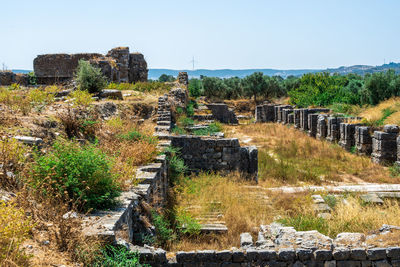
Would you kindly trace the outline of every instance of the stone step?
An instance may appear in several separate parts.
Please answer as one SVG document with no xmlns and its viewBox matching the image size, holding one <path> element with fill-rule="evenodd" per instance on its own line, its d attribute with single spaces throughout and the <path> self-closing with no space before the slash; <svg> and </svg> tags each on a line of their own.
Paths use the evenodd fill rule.
<svg viewBox="0 0 400 267">
<path fill-rule="evenodd" d="M 157 132 L 170 132 L 171 128 L 170 126 L 156 126 L 155 129 Z"/>
<path fill-rule="evenodd" d="M 368 193 L 370 194 L 365 194 L 360 196 L 360 197 L 364 202 L 374 204 L 382 204 L 385 202 L 375 194 L 373 193 Z"/>
<path fill-rule="evenodd" d="M 152 135 L 156 137 L 160 140 L 170 140 L 171 138 L 169 133 L 161 132 L 157 132 Z"/>
<path fill-rule="evenodd" d="M 164 126 L 171 126 L 171 121 L 157 121 L 157 125 Z"/>
<path fill-rule="evenodd" d="M 226 233 L 228 230 L 227 226 L 223 224 L 201 224 L 201 229 L 199 230 L 203 233 L 212 233 L 219 234 Z"/>
<path fill-rule="evenodd" d="M 320 204 L 314 204 L 313 207 L 315 211 L 320 212 L 330 212 L 331 210 L 331 209 L 327 204 L 323 203 L 318 203 Z"/>
</svg>

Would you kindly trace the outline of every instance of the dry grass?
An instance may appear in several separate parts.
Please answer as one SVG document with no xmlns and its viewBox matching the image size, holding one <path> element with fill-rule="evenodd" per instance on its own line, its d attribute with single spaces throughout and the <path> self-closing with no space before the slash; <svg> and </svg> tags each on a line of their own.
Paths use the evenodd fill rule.
<svg viewBox="0 0 400 267">
<path fill-rule="evenodd" d="M 0 200 L 0 266 L 25 266 L 29 263 L 29 258 L 26 254 L 21 246 L 24 240 L 28 238 L 33 225 L 32 221 L 26 217 L 23 209 L 18 208 L 12 204 L 7 204 Z"/>
<path fill-rule="evenodd" d="M 113 171 L 119 174 L 119 179 L 122 184 L 128 186 L 134 183 L 135 171 L 136 167 L 150 162 L 157 154 L 156 142 L 149 142 L 149 140 L 125 140 L 120 137 L 121 135 L 129 133 L 131 131 L 137 131 L 149 137 L 153 136 L 154 126 L 151 122 L 146 122 L 140 125 L 134 122 L 116 117 L 103 124 L 103 126 L 99 133 L 100 147 L 101 149 L 114 158 L 114 162 Z"/>
<path fill-rule="evenodd" d="M 354 195 L 337 199 L 337 203 L 333 208 L 330 218 L 326 219 L 318 218 L 317 214 L 309 207 L 304 209 L 302 213 L 298 214 L 293 214 L 283 217 L 281 221 L 288 226 L 292 226 L 299 231 L 316 230 L 324 234 L 334 238 L 340 233 L 345 232 L 351 232 L 369 234 L 376 233 L 378 229 L 382 227 L 383 224 L 396 225 L 400 225 L 400 219 L 398 215 L 400 211 L 400 207 L 398 202 L 393 200 L 385 200 L 384 205 L 379 205 L 365 204 L 358 196 Z M 380 237 L 372 241 L 378 244 L 383 245 L 390 240 L 382 241 Z M 392 240 L 391 245 L 400 245 L 400 239 Z"/>
<path fill-rule="evenodd" d="M 393 111 L 393 114 L 392 114 L 383 121 L 383 124 L 400 124 L 400 99 L 399 97 L 395 97 L 382 102 L 377 105 L 372 107 L 368 107 L 363 111 L 360 113 L 360 117 L 362 117 L 366 119 L 366 120 L 370 122 L 374 122 L 378 121 L 382 118 L 384 110 L 385 110 L 389 109 Z"/>
<path fill-rule="evenodd" d="M 251 232 L 255 240 L 260 225 L 278 221 L 294 227 L 298 230 L 317 230 L 324 234 L 333 237 L 342 232 L 358 232 L 369 234 L 376 232 L 383 224 L 400 225 L 400 207 L 397 201 L 386 200 L 384 204 L 379 206 L 366 204 L 356 195 L 347 194 L 340 198 L 337 198 L 329 219 L 319 219 L 313 208 L 313 203 L 310 192 L 291 194 L 276 193 L 253 185 L 248 182 L 241 180 L 237 174 L 231 174 L 227 176 L 222 176 L 215 174 L 202 174 L 188 178 L 180 178 L 175 188 L 176 200 L 175 208 L 179 211 L 186 210 L 193 218 L 201 218 L 212 211 L 225 215 L 221 220 L 225 221 L 228 228 L 227 234 L 215 235 L 199 235 L 184 238 L 169 246 L 171 251 L 205 249 L 215 249 L 219 250 L 240 246 L 240 234 L 244 232 Z M 398 241 L 390 241 L 392 245 L 400 245 Z M 265 203 L 260 197 L 265 197 Z M 390 242 L 389 238 L 384 242 Z"/>
<path fill-rule="evenodd" d="M 344 182 L 345 183 L 361 183 L 365 182 L 380 183 L 396 183 L 400 182 L 400 178 L 396 177 L 391 177 L 389 171 L 385 167 L 371 162 L 370 158 L 355 155 L 348 152 L 337 145 L 315 139 L 296 129 L 279 124 L 263 124 L 241 125 L 237 127 L 226 126 L 225 132 L 230 136 L 237 137 L 242 140 L 251 139 L 248 143 L 259 147 L 259 179 L 261 184 L 265 186 L 280 184 L 297 184 L 301 183 L 310 184 L 323 184 Z"/>
<path fill-rule="evenodd" d="M 179 210 L 184 210 L 191 206 L 197 206 L 201 208 L 187 210 L 195 218 L 200 218 L 208 213 L 217 211 L 224 215 L 223 219 L 228 227 L 228 233 L 225 235 L 200 235 L 193 237 L 183 239 L 172 245 L 171 251 L 201 249 L 225 249 L 233 246 L 240 247 L 240 233 L 247 232 L 252 232 L 255 236 L 260 225 L 271 223 L 279 215 L 293 212 L 296 213 L 304 205 L 308 205 L 311 198 L 306 194 L 291 195 L 281 194 L 274 194 L 271 192 L 260 189 L 255 189 L 251 183 L 241 180 L 239 174 L 231 174 L 227 176 L 222 176 L 215 174 L 207 174 L 203 173 L 198 176 L 194 176 L 190 178 L 182 178 L 174 189 L 175 191 L 177 204 L 175 208 Z M 265 202 L 259 199 L 261 196 L 266 198 Z"/>
</svg>

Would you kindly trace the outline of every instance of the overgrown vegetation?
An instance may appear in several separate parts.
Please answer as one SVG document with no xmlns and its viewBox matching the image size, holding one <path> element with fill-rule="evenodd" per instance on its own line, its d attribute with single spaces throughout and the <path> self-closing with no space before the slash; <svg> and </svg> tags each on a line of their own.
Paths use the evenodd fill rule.
<svg viewBox="0 0 400 267">
<path fill-rule="evenodd" d="M 112 89 L 123 90 L 131 90 L 141 92 L 149 92 L 147 93 L 154 92 L 165 93 L 169 91 L 172 87 L 172 85 L 161 82 L 154 81 L 151 81 L 147 82 L 127 83 L 110 83 L 108 84 L 108 88 Z"/>
<path fill-rule="evenodd" d="M 338 201 L 331 213 L 331 217 L 327 219 L 319 218 L 310 207 L 303 207 L 303 211 L 299 214 L 284 217 L 279 221 L 288 226 L 293 226 L 296 230 L 300 231 L 317 230 L 321 233 L 335 238 L 339 233 L 346 232 L 356 232 L 367 233 L 373 230 L 379 229 L 383 224 L 396 225 L 400 225 L 400 220 L 397 215 L 400 208 L 398 201 L 386 200 L 382 206 L 372 205 L 366 205 L 361 199 L 356 196 L 348 196 L 344 195 L 347 201 Z"/>
<path fill-rule="evenodd" d="M 139 260 L 139 256 L 138 252 L 133 252 L 128 250 L 124 247 L 107 246 L 101 249 L 101 255 L 98 256 L 92 266 L 99 267 L 126 267 L 124 266 L 131 267 L 145 267 L 149 265 L 144 264 L 140 264 Z"/>
<path fill-rule="evenodd" d="M 111 171 L 111 163 L 109 158 L 94 145 L 87 145 L 82 147 L 77 144 L 70 141 L 57 141 L 53 146 L 51 151 L 45 155 L 38 156 L 32 165 L 31 182 L 33 187 L 41 189 L 44 183 L 48 183 L 55 189 L 55 193 L 62 195 L 67 194 L 67 200 L 79 201 L 77 204 L 79 209 L 87 211 L 91 209 L 104 209 L 115 205 L 115 198 L 120 194 L 120 187 L 117 182 L 115 175 Z M 50 194 L 46 189 L 42 194 Z"/>
<path fill-rule="evenodd" d="M 82 60 L 79 60 L 77 70 L 76 68 L 75 80 L 78 85 L 80 90 L 84 90 L 90 93 L 97 93 L 104 89 L 107 84 L 106 77 L 102 74 L 101 69 L 92 65 L 88 61 Z"/>
<path fill-rule="evenodd" d="M 392 97 L 400 95 L 400 76 L 395 74 L 394 70 L 389 70 L 385 72 L 378 72 L 371 74 L 367 74 L 363 77 L 355 74 L 341 75 L 325 73 L 312 73 L 303 75 L 299 81 L 299 86 L 290 91 L 289 94 L 291 103 L 300 107 L 317 106 L 326 106 L 337 103 L 341 103 L 355 105 L 364 105 L 366 104 L 375 105 L 382 101 L 386 100 Z"/>
<path fill-rule="evenodd" d="M 345 151 L 340 146 L 326 142 L 322 142 L 308 136 L 300 131 L 277 124 L 253 124 L 251 125 L 240 125 L 239 127 L 225 126 L 225 133 L 228 135 L 251 137 L 252 141 L 250 143 L 259 147 L 259 182 L 266 185 L 297 184 L 305 183 L 310 184 L 320 184 L 338 181 L 347 182 L 356 182 L 360 180 L 377 183 L 376 182 L 396 183 L 400 180 L 391 176 L 388 170 L 381 166 L 372 163 L 370 158 L 358 156 Z M 234 134 L 230 133 L 229 129 L 235 130 Z"/>
<path fill-rule="evenodd" d="M 30 219 L 26 217 L 24 210 L 18 208 L 13 204 L 7 204 L 0 200 L 0 266 L 27 266 L 29 263 L 29 256 L 26 254 L 21 246 L 23 241 L 25 241 L 29 236 L 29 234 L 33 227 L 33 223 Z"/>
</svg>

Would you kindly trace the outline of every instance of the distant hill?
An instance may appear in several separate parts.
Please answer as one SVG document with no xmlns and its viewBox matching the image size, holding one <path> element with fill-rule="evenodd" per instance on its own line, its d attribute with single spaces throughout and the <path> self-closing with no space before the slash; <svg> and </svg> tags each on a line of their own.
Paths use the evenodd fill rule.
<svg viewBox="0 0 400 267">
<path fill-rule="evenodd" d="M 207 69 L 189 70 L 182 70 L 160 69 L 149 69 L 149 76 L 148 74 L 149 79 L 156 79 L 163 74 L 172 75 L 176 77 L 180 71 L 187 72 L 190 78 L 199 78 L 201 75 L 210 77 L 214 77 L 227 78 L 236 76 L 242 78 L 255 72 L 262 72 L 266 75 L 271 76 L 278 75 L 284 77 L 291 76 L 289 75 L 300 76 L 306 73 L 312 73 L 322 71 L 320 70 L 312 69 L 290 70 L 265 69 L 244 69 L 240 70 L 226 69 L 211 70 Z"/>
<path fill-rule="evenodd" d="M 154 80 L 158 79 L 162 74 L 172 75 L 176 77 L 180 71 L 187 71 L 190 78 L 199 78 L 201 75 L 210 77 L 214 77 L 227 78 L 236 76 L 242 78 L 255 72 L 263 72 L 265 75 L 272 76 L 278 75 L 284 78 L 291 75 L 298 76 L 308 73 L 313 73 L 326 71 L 332 73 L 346 74 L 353 73 L 361 75 L 377 72 L 386 71 L 390 69 L 395 69 L 396 73 L 400 73 L 400 63 L 395 63 L 391 62 L 391 63 L 378 66 L 363 65 L 343 66 L 338 68 L 318 69 L 307 69 L 289 70 L 267 69 L 244 69 L 238 70 L 228 69 L 208 70 L 210 69 L 187 70 L 158 69 L 149 69 L 149 73 L 148 78 Z M 32 71 L 30 70 L 14 69 L 13 72 L 18 73 L 28 73 Z"/>
<path fill-rule="evenodd" d="M 400 73 L 400 63 L 391 63 L 378 66 L 361 65 L 347 66 L 343 66 L 338 68 L 318 69 L 307 69 L 289 70 L 267 69 L 246 69 L 238 70 L 228 69 L 210 70 L 206 69 L 192 70 L 183 70 L 161 69 L 149 69 L 149 79 L 158 79 L 159 76 L 163 74 L 172 75 L 176 77 L 180 71 L 184 71 L 188 72 L 189 77 L 194 78 L 199 78 L 201 74 L 204 76 L 225 78 L 234 77 L 236 76 L 242 78 L 255 72 L 263 72 L 265 75 L 272 76 L 278 75 L 284 78 L 291 75 L 300 76 L 307 73 L 326 72 L 343 74 L 356 73 L 354 74 L 364 75 L 364 74 L 377 72 L 386 71 L 390 69 L 395 69 L 396 73 Z"/>
</svg>

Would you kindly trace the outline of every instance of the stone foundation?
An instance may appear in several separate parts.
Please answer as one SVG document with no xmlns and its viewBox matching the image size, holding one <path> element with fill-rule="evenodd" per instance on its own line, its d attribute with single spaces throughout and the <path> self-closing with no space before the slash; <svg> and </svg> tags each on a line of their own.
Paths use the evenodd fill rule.
<svg viewBox="0 0 400 267">
<path fill-rule="evenodd" d="M 327 137 L 326 139 L 331 142 L 335 142 L 339 141 L 340 137 L 340 131 L 339 126 L 340 128 L 340 123 L 346 120 L 346 118 L 340 117 L 329 116 L 327 119 Z"/>
<path fill-rule="evenodd" d="M 320 114 L 308 114 L 308 121 L 306 125 L 307 125 L 308 129 L 307 134 L 308 132 L 308 136 L 315 137 L 316 137 L 317 134 L 318 118 Z"/>
<path fill-rule="evenodd" d="M 305 108 L 304 109 L 300 109 L 300 129 L 307 132 L 309 130 L 308 123 L 308 116 L 309 114 L 329 112 L 330 111 L 329 109 L 315 108 L 311 109 Z"/>
<path fill-rule="evenodd" d="M 339 145 L 343 148 L 348 151 L 351 151 L 354 146 L 355 148 L 355 144 L 356 138 L 355 140 L 356 127 L 358 126 L 362 126 L 359 124 L 345 123 L 341 123 L 340 126 L 340 138 Z"/>
<path fill-rule="evenodd" d="M 373 162 L 382 164 L 387 165 L 391 164 L 395 162 L 397 158 L 397 144 L 396 139 L 399 132 L 399 127 L 395 125 L 385 125 L 383 131 L 375 131 L 373 136 L 372 143 L 372 154 L 371 154 Z"/>
<path fill-rule="evenodd" d="M 256 106 L 255 116 L 256 122 L 271 122 L 275 121 L 275 114 L 274 107 L 277 105 L 271 104 L 262 104 L 264 105 L 260 105 Z"/>
<path fill-rule="evenodd" d="M 276 106 L 275 115 L 276 121 L 279 123 L 283 122 L 283 109 L 293 108 L 291 107 L 293 106 L 287 105 L 278 105 L 280 106 Z"/>
<path fill-rule="evenodd" d="M 327 115 L 325 114 L 319 114 L 318 118 L 317 119 L 317 131 L 316 138 L 320 140 L 325 139 L 327 135 Z"/>
<path fill-rule="evenodd" d="M 229 108 L 226 104 L 222 103 L 214 103 L 212 104 L 206 104 L 207 108 L 211 110 L 214 118 L 222 123 L 234 124 L 238 124 L 238 120 L 233 110 Z"/>
<path fill-rule="evenodd" d="M 257 181 L 258 163 L 258 151 L 256 147 L 240 147 L 238 139 L 234 138 L 229 139 L 225 138 L 216 138 L 192 136 L 185 136 L 171 136 L 171 145 L 180 149 L 180 152 L 185 163 L 188 167 L 190 171 L 196 172 L 203 171 L 238 171 L 247 175 Z"/>
<path fill-rule="evenodd" d="M 289 122 L 289 113 L 290 115 L 293 111 L 292 112 L 293 108 L 291 107 L 289 108 L 282 109 L 282 123 L 284 124 L 288 124 Z"/>
<path fill-rule="evenodd" d="M 355 144 L 357 151 L 358 154 L 363 155 L 370 155 L 372 152 L 372 138 L 371 133 L 373 133 L 373 131 L 372 127 L 368 126 L 356 126 L 355 129 Z"/>
<path fill-rule="evenodd" d="M 297 130 L 298 129 L 300 128 L 300 119 L 301 109 L 295 109 L 293 110 L 294 114 L 294 126 Z"/>
</svg>

